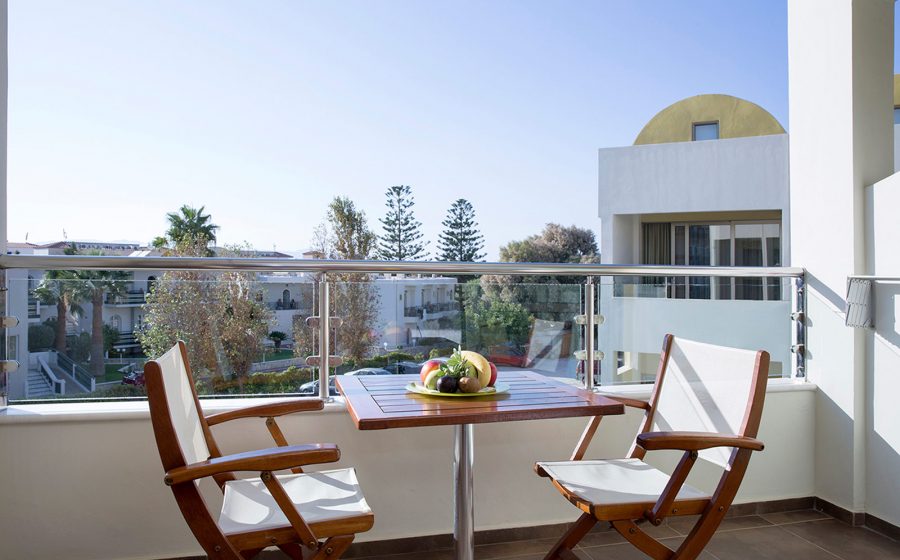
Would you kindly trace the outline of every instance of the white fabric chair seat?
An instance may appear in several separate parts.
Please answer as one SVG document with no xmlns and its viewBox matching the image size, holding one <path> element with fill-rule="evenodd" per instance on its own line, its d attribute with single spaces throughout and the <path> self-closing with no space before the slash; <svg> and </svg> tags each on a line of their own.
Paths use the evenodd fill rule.
<svg viewBox="0 0 900 560">
<path fill-rule="evenodd" d="M 596 460 L 549 462 L 539 462 L 538 465 L 554 480 L 569 492 L 586 504 L 591 505 L 594 509 L 601 510 L 605 506 L 632 505 L 637 513 L 642 515 L 643 510 L 656 502 L 670 479 L 669 475 L 638 459 L 617 459 L 613 460 Z M 708 500 L 710 495 L 685 484 L 678 493 L 677 500 Z"/>
<path fill-rule="evenodd" d="M 304 519 L 309 524 L 347 518 L 372 513 L 360 489 L 354 468 L 318 472 L 286 475 L 279 475 L 278 479 Z M 290 523 L 260 478 L 229 480 L 225 486 L 223 504 L 218 525 L 225 534 L 263 530 L 286 526 Z"/>
</svg>

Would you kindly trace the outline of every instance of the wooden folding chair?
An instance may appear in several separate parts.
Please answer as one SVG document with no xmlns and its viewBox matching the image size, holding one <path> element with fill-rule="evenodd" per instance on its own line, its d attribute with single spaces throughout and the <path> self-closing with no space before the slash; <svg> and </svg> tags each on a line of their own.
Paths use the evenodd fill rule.
<svg viewBox="0 0 900 560">
<path fill-rule="evenodd" d="M 180 342 L 157 360 L 147 362 L 144 371 L 153 427 L 165 474 L 165 483 L 170 486 L 187 524 L 210 559 L 248 560 L 267 547 L 277 546 L 293 559 L 331 560 L 338 558 L 349 547 L 356 533 L 370 530 L 374 517 L 364 498 L 353 468 L 303 473 L 301 466 L 339 461 L 340 451 L 335 444 L 288 445 L 275 420 L 277 416 L 302 411 L 321 410 L 324 405 L 320 399 L 300 399 L 245 408 L 204 417 L 195 389 L 184 343 Z M 209 427 L 241 418 L 266 418 L 266 424 L 278 447 L 222 456 Z M 198 480 L 212 476 L 225 495 L 218 519 L 214 519 L 198 488 Z M 237 479 L 235 472 L 257 472 L 260 477 Z M 293 474 L 275 475 L 274 471 L 293 469 Z"/>
<path fill-rule="evenodd" d="M 583 460 L 584 455 L 602 417 L 596 417 L 590 420 L 569 461 L 536 463 L 535 470 L 540 476 L 549 477 L 556 488 L 573 504 L 584 512 L 578 520 L 545 556 L 545 560 L 575 557 L 571 550 L 598 521 L 609 522 L 618 533 L 651 558 L 658 560 L 692 560 L 700 554 L 723 519 L 737 492 L 753 451 L 762 451 L 763 443 L 756 439 L 763 407 L 770 354 L 734 349 L 686 340 L 665 335 L 655 384 L 649 402 L 613 397 L 627 406 L 645 410 L 644 420 L 627 459 Z M 644 532 L 638 524 L 645 521 L 658 526 L 666 517 L 700 514 L 698 521 L 677 550 L 673 551 Z M 723 467 L 723 473 L 714 492 L 710 495 L 684 483 L 698 457 Z M 655 450 L 679 450 L 684 452 L 672 474 L 668 475 L 644 462 L 645 452 Z"/>
</svg>

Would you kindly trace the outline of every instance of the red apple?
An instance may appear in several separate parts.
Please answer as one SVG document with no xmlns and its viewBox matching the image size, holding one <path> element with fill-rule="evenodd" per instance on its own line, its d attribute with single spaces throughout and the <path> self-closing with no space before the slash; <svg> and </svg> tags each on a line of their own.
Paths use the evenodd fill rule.
<svg viewBox="0 0 900 560">
<path fill-rule="evenodd" d="M 488 386 L 493 387 L 497 379 L 498 373 L 497 368 L 493 362 L 489 362 L 491 373 L 491 377 Z"/>
<path fill-rule="evenodd" d="M 425 380 L 429 373 L 430 373 L 441 366 L 443 362 L 441 360 L 433 359 L 425 362 L 422 367 L 420 373 L 420 378 L 423 384 L 425 383 Z"/>
</svg>

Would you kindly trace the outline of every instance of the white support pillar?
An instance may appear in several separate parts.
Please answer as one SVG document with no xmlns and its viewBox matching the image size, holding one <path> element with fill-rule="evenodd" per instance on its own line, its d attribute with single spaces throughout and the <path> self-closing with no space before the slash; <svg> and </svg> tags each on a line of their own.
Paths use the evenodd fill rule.
<svg viewBox="0 0 900 560">
<path fill-rule="evenodd" d="M 8 0 L 0 0 L 0 254 L 5 254 L 7 247 L 7 154 L 8 90 Z"/>
<path fill-rule="evenodd" d="M 864 187 L 893 173 L 893 0 L 788 0 L 791 224 L 792 264 L 808 269 L 808 377 L 821 388 L 817 403 L 815 484 L 817 496 L 858 513 L 865 510 L 866 436 L 866 363 L 865 332 L 843 326 L 846 276 L 867 272 Z"/>
</svg>

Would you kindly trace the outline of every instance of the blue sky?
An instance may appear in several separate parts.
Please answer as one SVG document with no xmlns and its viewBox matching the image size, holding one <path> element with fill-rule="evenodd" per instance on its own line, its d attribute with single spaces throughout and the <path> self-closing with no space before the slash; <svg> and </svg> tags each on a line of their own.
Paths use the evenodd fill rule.
<svg viewBox="0 0 900 560">
<path fill-rule="evenodd" d="M 331 197 L 346 194 L 367 212 L 373 229 L 379 232 L 385 189 L 394 184 L 411 184 L 425 235 L 434 245 L 449 203 L 462 196 L 474 203 L 492 260 L 502 244 L 537 232 L 549 221 L 598 230 L 596 149 L 631 144 L 645 122 L 665 106 L 696 93 L 726 93 L 749 99 L 768 109 L 787 128 L 786 0 L 580 1 L 245 1 L 10 0 L 9 13 L 9 240 L 41 242 L 68 238 L 147 242 L 165 230 L 165 213 L 183 204 L 204 205 L 221 227 L 220 242 L 248 242 L 260 249 L 304 250 Z"/>
</svg>

